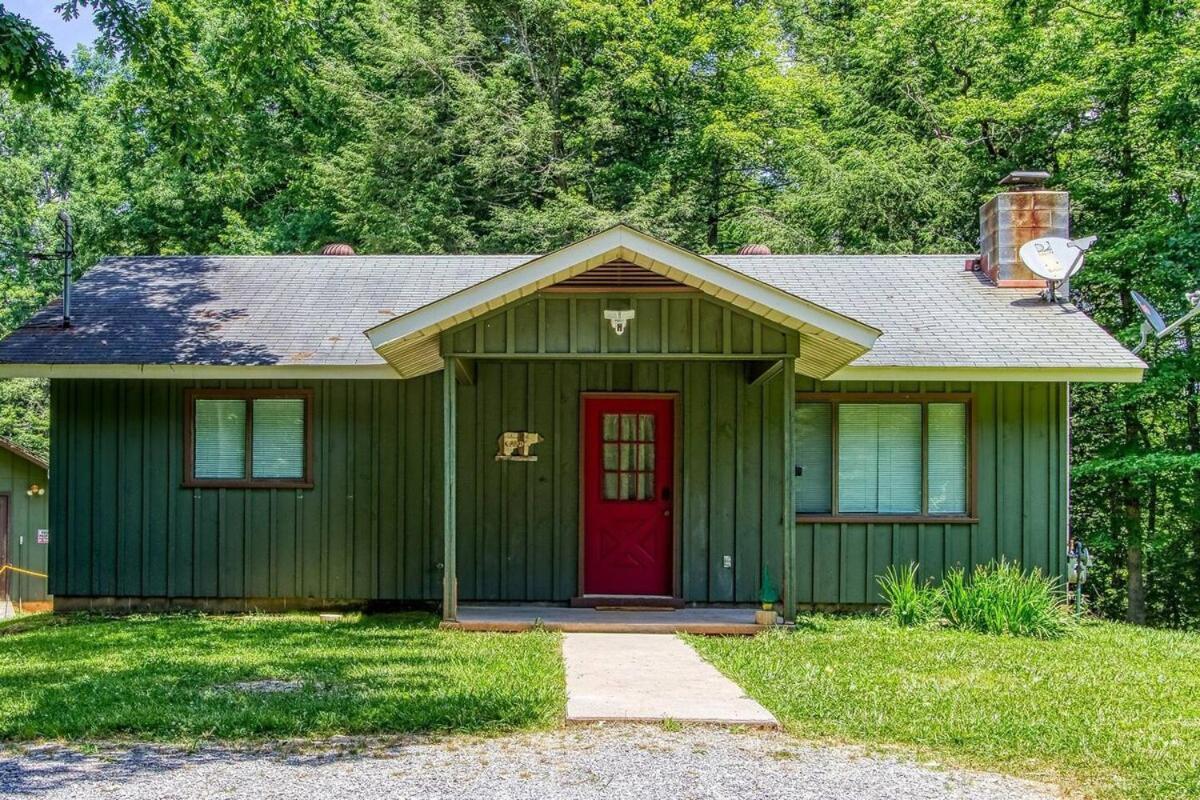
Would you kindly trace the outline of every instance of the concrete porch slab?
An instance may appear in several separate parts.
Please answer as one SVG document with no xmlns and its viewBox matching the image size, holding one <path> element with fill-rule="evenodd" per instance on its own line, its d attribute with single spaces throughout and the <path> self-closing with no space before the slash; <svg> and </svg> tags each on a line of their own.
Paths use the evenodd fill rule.
<svg viewBox="0 0 1200 800">
<path fill-rule="evenodd" d="M 775 728 L 779 725 L 771 714 L 676 636 L 620 633 L 569 633 L 564 636 L 563 649 L 567 683 L 567 722 L 618 721 L 673 721 Z"/>
<path fill-rule="evenodd" d="M 754 609 L 718 608 L 647 609 L 632 608 L 620 609 L 554 607 L 520 605 L 508 606 L 479 606 L 459 605 L 457 622 L 442 623 L 444 627 L 473 631 L 521 632 L 537 627 L 564 632 L 623 633 L 692 633 L 706 635 L 753 635 L 766 627 L 755 624 Z"/>
</svg>

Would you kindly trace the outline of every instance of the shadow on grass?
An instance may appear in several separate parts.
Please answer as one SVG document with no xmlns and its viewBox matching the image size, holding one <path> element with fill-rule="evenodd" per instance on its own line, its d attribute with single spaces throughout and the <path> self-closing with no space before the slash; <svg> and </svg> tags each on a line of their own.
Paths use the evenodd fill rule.
<svg viewBox="0 0 1200 800">
<path fill-rule="evenodd" d="M 44 625 L 0 638 L 0 739 L 128 737 L 167 741 L 202 738 L 245 739 L 280 736 L 507 730 L 548 724 L 559 716 L 565 697 L 555 639 L 547 634 L 483 635 L 440 630 L 428 615 L 372 616 L 325 625 L 312 617 L 132 617 L 123 619 L 85 618 L 63 625 Z M 295 691 L 259 692 L 239 690 L 233 684 L 268 679 L 298 683 Z"/>
</svg>

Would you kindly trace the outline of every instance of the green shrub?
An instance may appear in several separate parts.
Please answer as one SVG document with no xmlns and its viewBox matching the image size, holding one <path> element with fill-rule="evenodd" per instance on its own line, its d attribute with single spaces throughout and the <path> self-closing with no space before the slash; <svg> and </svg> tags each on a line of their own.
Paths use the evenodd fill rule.
<svg viewBox="0 0 1200 800">
<path fill-rule="evenodd" d="M 936 591 L 926 583 L 922 584 L 917 581 L 918 566 L 914 563 L 903 567 L 890 566 L 883 575 L 877 579 L 888 607 L 888 614 L 900 627 L 909 627 L 927 624 L 936 616 L 938 609 L 938 600 Z"/>
<path fill-rule="evenodd" d="M 1037 569 L 1027 575 L 1013 562 L 1002 561 L 978 567 L 968 580 L 963 570 L 955 569 L 948 572 L 939 591 L 942 615 L 950 626 L 984 633 L 1053 638 L 1064 632 L 1069 620 L 1061 604 L 1059 586 L 1055 580 L 1043 576 Z"/>
<path fill-rule="evenodd" d="M 1070 620 L 1061 603 L 1059 584 L 1036 570 L 1026 575 L 1015 563 L 1002 561 L 978 567 L 969 575 L 960 568 L 948 570 L 939 588 L 918 583 L 916 563 L 898 568 L 890 567 L 878 580 L 890 617 L 901 627 L 921 625 L 939 618 L 949 627 L 997 635 L 1003 634 L 1041 638 L 1053 638 L 1065 632 Z"/>
</svg>

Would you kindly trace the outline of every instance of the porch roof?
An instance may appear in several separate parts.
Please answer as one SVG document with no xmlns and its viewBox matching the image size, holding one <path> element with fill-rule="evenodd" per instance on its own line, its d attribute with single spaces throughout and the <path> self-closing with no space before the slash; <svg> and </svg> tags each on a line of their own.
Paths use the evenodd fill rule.
<svg viewBox="0 0 1200 800">
<path fill-rule="evenodd" d="M 795 366 L 799 372 L 822 379 L 869 350 L 881 333 L 879 329 L 698 255 L 620 224 L 600 233 L 520 265 L 370 329 L 366 334 L 377 351 L 405 378 L 441 369 L 440 334 L 448 329 L 616 259 L 622 259 L 799 333 L 801 345 Z"/>
<path fill-rule="evenodd" d="M 363 333 L 537 259 L 531 255 L 425 256 L 184 256 L 116 257 L 103 260 L 75 284 L 73 327 L 60 328 L 61 303 L 54 301 L 0 343 L 0 376 L 161 377 L 180 375 L 314 377 L 388 377 L 396 374 Z M 850 318 L 862 329 L 883 331 L 871 348 L 831 375 L 832 379 L 1138 380 L 1145 365 L 1073 305 L 1050 305 L 1038 299 L 1036 290 L 997 288 L 977 274 L 963 271 L 964 255 L 807 256 L 803 255 L 710 256 L 702 259 L 803 304 L 804 309 L 829 321 Z"/>
</svg>

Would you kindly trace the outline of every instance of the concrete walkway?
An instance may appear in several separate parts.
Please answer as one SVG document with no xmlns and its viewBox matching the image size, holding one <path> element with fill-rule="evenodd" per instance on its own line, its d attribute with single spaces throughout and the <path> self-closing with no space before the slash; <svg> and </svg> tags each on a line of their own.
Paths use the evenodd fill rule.
<svg viewBox="0 0 1200 800">
<path fill-rule="evenodd" d="M 666 719 L 682 722 L 697 722 L 777 728 L 778 724 L 772 715 L 676 636 L 660 634 L 602 633 L 566 633 L 563 648 L 567 682 L 567 721 L 572 722 L 609 721 L 660 721 Z"/>
</svg>

